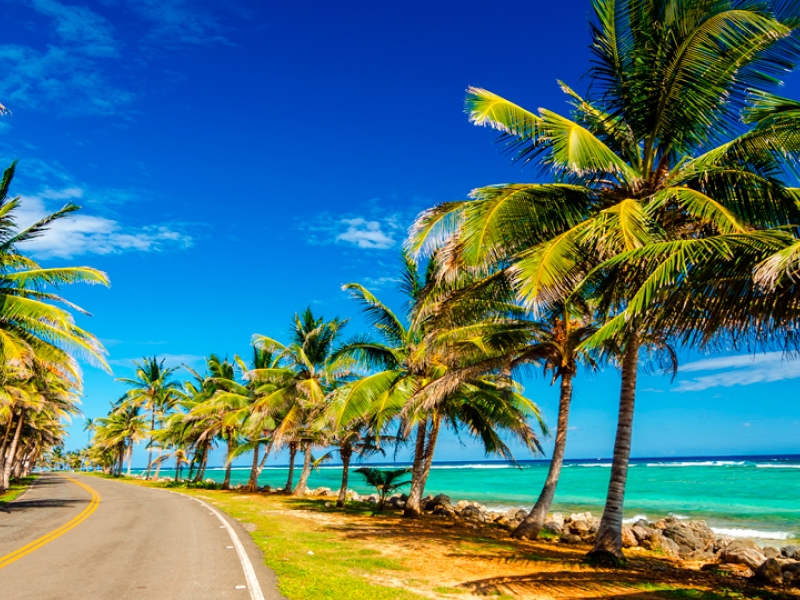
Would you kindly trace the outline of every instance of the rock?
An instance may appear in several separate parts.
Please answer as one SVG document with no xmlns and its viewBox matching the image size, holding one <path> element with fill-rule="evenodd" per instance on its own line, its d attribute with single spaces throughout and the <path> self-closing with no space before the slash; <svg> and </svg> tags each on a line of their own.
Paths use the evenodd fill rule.
<svg viewBox="0 0 800 600">
<path fill-rule="evenodd" d="M 800 577 L 800 562 L 792 560 L 791 562 L 787 562 L 781 565 L 782 571 L 784 575 L 791 573 L 795 574 L 796 577 Z"/>
<path fill-rule="evenodd" d="M 457 511 L 461 511 L 464 508 L 470 505 L 470 501 L 462 500 L 457 503 L 455 507 Z"/>
<path fill-rule="evenodd" d="M 568 520 L 573 521 L 577 521 L 581 520 L 591 522 L 596 518 L 588 511 L 583 513 L 575 513 L 571 514 Z"/>
<path fill-rule="evenodd" d="M 579 520 L 572 520 L 567 522 L 568 528 L 571 534 L 577 535 L 581 537 L 587 536 L 593 532 L 592 524 L 588 521 L 581 519 Z"/>
<path fill-rule="evenodd" d="M 334 494 L 330 487 L 320 487 L 312 491 L 312 495 L 325 497 L 326 496 L 333 496 Z"/>
<path fill-rule="evenodd" d="M 781 551 L 773 547 L 767 546 L 762 549 L 762 553 L 769 559 L 776 559 L 782 556 Z"/>
<path fill-rule="evenodd" d="M 443 508 L 453 513 L 454 509 L 450 497 L 444 494 L 439 494 L 434 497 L 427 503 L 426 510 L 433 511 L 438 508 Z"/>
<path fill-rule="evenodd" d="M 783 585 L 784 579 L 780 564 L 773 558 L 767 558 L 755 571 L 755 577 L 762 581 L 772 585 Z"/>
<path fill-rule="evenodd" d="M 462 518 L 469 521 L 481 522 L 485 522 L 485 516 L 481 509 L 471 505 L 469 506 L 465 506 L 459 513 Z"/>
<path fill-rule="evenodd" d="M 669 538 L 663 537 L 661 544 L 661 551 L 666 555 L 670 557 L 676 557 L 680 556 L 680 548 L 678 544 Z"/>
<path fill-rule="evenodd" d="M 734 541 L 734 538 L 728 537 L 720 537 L 715 540 L 714 547 L 714 551 L 717 555 L 721 551 L 725 549 L 728 545 Z"/>
<path fill-rule="evenodd" d="M 794 572 L 783 572 L 783 579 L 785 584 L 800 587 L 800 573 Z"/>
<path fill-rule="evenodd" d="M 749 548 L 731 547 L 735 545 L 732 543 L 730 546 L 721 552 L 720 562 L 734 564 L 744 565 L 753 570 L 757 569 L 767 560 L 765 555 L 759 551 Z"/>
<path fill-rule="evenodd" d="M 559 529 L 563 529 L 565 522 L 564 516 L 560 513 L 553 513 L 547 517 L 546 516 L 545 523 L 551 523 Z"/>
<path fill-rule="evenodd" d="M 360 496 L 358 493 L 353 490 L 347 490 L 346 495 L 346 499 L 349 500 L 358 501 L 360 500 Z"/>
<path fill-rule="evenodd" d="M 324 503 L 324 505 L 326 508 L 330 508 L 334 506 L 334 504 L 332 502 L 328 501 Z"/>
<path fill-rule="evenodd" d="M 662 530 L 665 537 L 675 542 L 680 549 L 680 556 L 684 558 L 701 559 L 710 558 L 713 552 L 715 541 L 715 533 L 702 521 L 679 521 L 671 518 L 663 520 L 665 526 Z"/>
<path fill-rule="evenodd" d="M 655 530 L 645 525 L 641 525 L 642 521 L 638 521 L 631 529 L 632 533 L 634 534 L 637 540 L 638 545 L 641 545 L 644 540 L 653 535 Z"/>
<path fill-rule="evenodd" d="M 452 508 L 448 508 L 444 506 L 437 506 L 432 512 L 433 515 L 450 519 L 454 518 L 456 514 Z"/>
<path fill-rule="evenodd" d="M 312 556 L 314 556 L 314 552 L 310 550 L 307 553 L 307 555 Z"/>
<path fill-rule="evenodd" d="M 800 559 L 800 547 L 793 545 L 789 545 L 781 549 L 781 553 L 782 553 L 784 557 L 792 559 Z"/>
<path fill-rule="evenodd" d="M 622 531 L 622 544 L 624 548 L 638 547 L 638 540 L 632 529 L 624 525 L 623 524 Z"/>
<path fill-rule="evenodd" d="M 552 520 L 546 520 L 542 526 L 542 530 L 549 532 L 553 534 L 560 535 L 564 533 L 564 529 L 563 518 L 560 524 L 558 521 Z"/>
<path fill-rule="evenodd" d="M 575 544 L 582 543 L 583 540 L 578 536 L 573 534 L 567 533 L 561 537 L 561 542 L 568 544 Z"/>
</svg>

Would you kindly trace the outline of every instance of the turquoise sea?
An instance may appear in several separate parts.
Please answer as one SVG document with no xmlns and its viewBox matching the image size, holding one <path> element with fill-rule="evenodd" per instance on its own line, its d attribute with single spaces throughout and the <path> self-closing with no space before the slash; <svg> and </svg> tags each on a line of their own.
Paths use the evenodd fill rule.
<svg viewBox="0 0 800 600">
<path fill-rule="evenodd" d="M 680 518 L 703 519 L 721 535 L 753 538 L 764 544 L 779 546 L 794 543 L 800 544 L 800 455 L 784 456 L 749 456 L 634 459 L 629 470 L 625 516 L 632 521 L 642 517 L 653 520 L 670 514 Z M 502 508 L 516 507 L 531 508 L 540 490 L 548 469 L 548 461 L 522 461 L 515 465 L 492 461 L 438 463 L 433 466 L 425 493 L 445 493 L 455 500 L 475 500 L 489 507 Z M 572 460 L 565 463 L 553 510 L 569 513 L 588 510 L 599 516 L 602 511 L 605 493 L 610 473 L 610 461 Z M 337 490 L 340 484 L 341 467 L 325 465 L 310 476 L 309 488 L 324 486 Z M 260 485 L 281 486 L 286 482 L 286 467 L 266 467 L 259 480 Z M 349 487 L 361 493 L 370 493 L 359 474 L 351 473 Z M 233 484 L 247 482 L 250 468 L 235 467 L 232 476 Z M 206 477 L 221 481 L 225 471 L 220 468 L 206 470 Z M 398 468 L 407 465 L 392 463 L 374 466 Z M 162 470 L 162 475 L 171 476 L 173 472 Z"/>
</svg>

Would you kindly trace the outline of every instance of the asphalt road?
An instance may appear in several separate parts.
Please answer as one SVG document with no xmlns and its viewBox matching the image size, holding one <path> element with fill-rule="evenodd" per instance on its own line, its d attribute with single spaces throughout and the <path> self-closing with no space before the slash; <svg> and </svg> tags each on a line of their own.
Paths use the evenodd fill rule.
<svg viewBox="0 0 800 600">
<path fill-rule="evenodd" d="M 250 600 L 258 597 L 251 584 L 255 575 L 265 600 L 279 600 L 274 573 L 264 565 L 261 552 L 240 524 L 216 510 L 232 528 L 252 566 L 249 583 L 239 552 L 226 527 L 207 507 L 185 495 L 69 473 L 70 477 L 91 489 L 87 489 L 57 474 L 43 474 L 22 498 L 0 509 L 0 597 L 18 600 L 183 600 L 223 599 Z M 51 540 L 43 545 L 34 542 L 49 534 Z"/>
</svg>

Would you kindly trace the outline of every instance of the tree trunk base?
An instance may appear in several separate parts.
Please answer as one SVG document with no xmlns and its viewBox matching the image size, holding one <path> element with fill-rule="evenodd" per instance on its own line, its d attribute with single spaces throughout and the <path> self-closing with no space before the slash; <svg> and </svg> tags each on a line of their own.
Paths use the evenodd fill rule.
<svg viewBox="0 0 800 600">
<path fill-rule="evenodd" d="M 517 539 L 533 540 L 538 538 L 542 526 L 534 518 L 529 522 L 527 518 L 511 532 L 511 537 Z"/>
<path fill-rule="evenodd" d="M 411 507 L 406 507 L 403 512 L 403 518 L 419 518 L 421 515 L 421 510 Z"/>
<path fill-rule="evenodd" d="M 597 566 L 609 568 L 623 568 L 627 566 L 627 561 L 625 557 L 621 552 L 617 554 L 611 551 L 603 549 L 594 549 L 586 555 L 586 562 L 594 566 Z"/>
</svg>

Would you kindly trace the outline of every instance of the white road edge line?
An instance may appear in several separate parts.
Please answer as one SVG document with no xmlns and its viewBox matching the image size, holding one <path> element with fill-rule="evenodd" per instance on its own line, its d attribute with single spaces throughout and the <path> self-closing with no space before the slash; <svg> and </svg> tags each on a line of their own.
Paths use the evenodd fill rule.
<svg viewBox="0 0 800 600">
<path fill-rule="evenodd" d="M 219 512 L 206 503 L 194 497 L 180 494 L 198 502 L 206 508 L 219 519 L 227 530 L 236 550 L 239 559 L 243 569 L 248 590 L 250 594 L 251 600 L 265 600 L 259 583 L 251 562 L 235 531 Z"/>
</svg>

